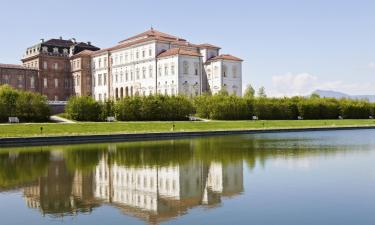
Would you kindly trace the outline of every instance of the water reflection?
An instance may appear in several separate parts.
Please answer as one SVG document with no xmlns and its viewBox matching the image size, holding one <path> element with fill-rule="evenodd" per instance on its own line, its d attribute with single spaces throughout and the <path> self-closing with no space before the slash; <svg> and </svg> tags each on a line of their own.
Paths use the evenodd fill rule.
<svg viewBox="0 0 375 225">
<path fill-rule="evenodd" d="M 203 138 L 180 140 L 156 141 L 125 143 L 40 147 L 7 149 L 0 151 L 0 191 L 22 190 L 27 207 L 39 210 L 41 214 L 56 217 L 70 216 L 82 213 L 89 213 L 94 209 L 105 204 L 118 208 L 122 212 L 153 224 L 183 215 L 190 209 L 197 206 L 210 207 L 221 206 L 222 198 L 239 196 L 244 190 L 243 167 L 253 168 L 257 163 L 264 166 L 267 160 L 271 158 L 286 159 L 307 157 L 305 156 L 344 154 L 354 147 L 347 143 L 338 143 L 330 144 L 326 142 L 318 141 L 319 137 L 273 136 L 260 135 L 256 136 L 241 135 L 239 136 Z M 368 149 L 371 143 L 357 144 L 355 149 Z"/>
</svg>

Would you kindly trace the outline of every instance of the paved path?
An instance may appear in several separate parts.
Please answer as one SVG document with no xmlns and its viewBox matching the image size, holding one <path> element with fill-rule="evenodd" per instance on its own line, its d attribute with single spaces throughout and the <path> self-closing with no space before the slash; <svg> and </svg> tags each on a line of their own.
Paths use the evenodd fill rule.
<svg viewBox="0 0 375 225">
<path fill-rule="evenodd" d="M 76 123 L 75 121 L 69 120 L 68 119 L 57 116 L 52 116 L 51 115 L 50 120 L 57 123 Z"/>
</svg>

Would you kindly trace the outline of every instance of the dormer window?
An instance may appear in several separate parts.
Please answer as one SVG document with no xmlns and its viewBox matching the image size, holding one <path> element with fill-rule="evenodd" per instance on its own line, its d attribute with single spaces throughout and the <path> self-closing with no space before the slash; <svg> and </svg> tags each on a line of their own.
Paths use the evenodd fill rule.
<svg viewBox="0 0 375 225">
<path fill-rule="evenodd" d="M 68 49 L 63 49 L 63 53 L 66 54 L 68 54 Z"/>
<path fill-rule="evenodd" d="M 57 54 L 58 52 L 58 48 L 54 47 L 56 48 L 53 48 L 53 53 L 56 53 Z"/>
<path fill-rule="evenodd" d="M 42 51 L 46 53 L 47 51 L 48 53 L 48 47 L 44 46 L 43 48 L 42 46 Z"/>
</svg>

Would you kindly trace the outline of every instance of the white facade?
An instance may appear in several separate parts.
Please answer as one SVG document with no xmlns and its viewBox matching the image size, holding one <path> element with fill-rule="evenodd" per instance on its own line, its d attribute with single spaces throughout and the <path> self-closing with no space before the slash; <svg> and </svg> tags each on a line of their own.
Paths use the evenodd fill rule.
<svg viewBox="0 0 375 225">
<path fill-rule="evenodd" d="M 181 94 L 189 96 L 195 96 L 209 91 L 215 94 L 224 87 L 230 94 L 242 95 L 242 76 L 241 59 L 228 55 L 219 55 L 220 48 L 208 44 L 198 45 L 192 44 L 183 39 L 151 29 L 143 33 L 130 38 L 111 48 L 97 51 L 92 55 L 92 71 L 93 85 L 92 89 L 93 97 L 97 100 L 104 100 L 109 98 L 118 99 L 128 96 L 157 94 L 176 95 Z M 208 77 L 208 70 L 214 70 L 218 73 L 212 78 Z M 227 71 L 225 74 L 221 71 Z"/>
</svg>

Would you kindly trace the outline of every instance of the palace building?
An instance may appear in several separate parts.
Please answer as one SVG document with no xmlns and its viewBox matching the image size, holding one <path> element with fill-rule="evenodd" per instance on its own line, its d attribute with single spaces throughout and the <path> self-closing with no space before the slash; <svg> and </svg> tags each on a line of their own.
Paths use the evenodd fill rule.
<svg viewBox="0 0 375 225">
<path fill-rule="evenodd" d="M 242 95 L 242 59 L 228 54 L 220 54 L 220 47 L 210 44 L 193 44 L 182 38 L 161 32 L 152 28 L 144 32 L 121 41 L 116 45 L 110 48 L 100 49 L 89 42 L 77 42 L 74 38 L 67 40 L 61 38 L 57 39 L 43 40 L 27 49 L 22 59 L 23 66 L 0 64 L 0 84 L 8 84 L 16 88 L 38 92 L 46 96 L 50 100 L 66 101 L 68 97 L 73 95 L 82 96 L 92 96 L 97 100 L 102 101 L 108 99 L 120 99 L 125 97 L 138 95 L 143 96 L 154 94 L 197 96 L 205 92 L 217 93 L 221 90 L 226 90 L 229 94 Z"/>
<path fill-rule="evenodd" d="M 229 94 L 242 95 L 242 60 L 229 54 L 219 55 L 220 47 L 209 44 L 193 44 L 181 38 L 152 29 L 121 41 L 115 46 L 97 51 L 91 52 L 92 76 L 92 92 L 95 99 L 102 100 L 109 98 L 113 98 L 118 99 L 126 96 L 158 94 L 174 95 L 181 94 L 191 96 L 195 96 L 207 92 L 216 93 L 223 89 L 227 90 Z"/>
</svg>

